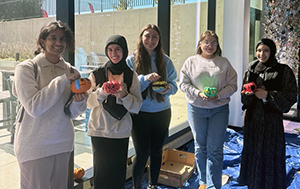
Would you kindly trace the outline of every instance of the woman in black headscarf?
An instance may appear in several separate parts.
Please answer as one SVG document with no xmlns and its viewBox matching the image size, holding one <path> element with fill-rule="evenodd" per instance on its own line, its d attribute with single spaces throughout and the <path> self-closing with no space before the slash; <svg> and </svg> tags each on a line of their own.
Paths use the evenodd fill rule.
<svg viewBox="0 0 300 189">
<path fill-rule="evenodd" d="M 131 134 L 132 125 L 132 121 L 130 113 L 137 114 L 142 104 L 142 100 L 139 81 L 136 73 L 128 67 L 125 61 L 128 54 L 128 50 L 126 41 L 124 37 L 119 35 L 113 35 L 108 38 L 105 49 L 105 53 L 109 59 L 108 62 L 91 73 L 89 77 L 92 83 L 92 88 L 87 92 L 89 93 L 88 104 L 88 108 L 91 108 L 91 113 L 89 119 L 87 135 L 91 136 L 93 151 L 94 185 L 94 189 L 121 189 L 125 188 L 128 147 L 129 138 Z M 112 83 L 120 83 L 119 87 Z"/>
<path fill-rule="evenodd" d="M 278 63 L 275 56 L 276 52 L 276 45 L 272 40 L 264 38 L 259 41 L 256 47 L 256 52 L 257 60 L 251 62 L 243 80 L 243 84 L 253 82 L 257 84 L 257 91 L 242 93 L 241 98 L 243 106 L 243 110 L 246 110 L 244 125 L 244 143 L 241 161 L 241 168 L 239 182 L 242 185 L 247 185 L 249 189 L 282 189 L 286 188 L 285 148 L 285 141 L 283 123 L 283 113 L 288 112 L 291 107 L 297 100 L 297 87 L 294 73 L 287 65 Z"/>
</svg>

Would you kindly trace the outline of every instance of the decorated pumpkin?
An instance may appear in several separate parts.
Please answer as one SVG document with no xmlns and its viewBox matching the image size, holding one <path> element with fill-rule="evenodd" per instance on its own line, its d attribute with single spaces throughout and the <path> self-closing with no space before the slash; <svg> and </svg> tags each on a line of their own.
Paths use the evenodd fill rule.
<svg viewBox="0 0 300 189">
<path fill-rule="evenodd" d="M 157 81 L 152 83 L 152 87 L 153 91 L 158 92 L 165 91 L 167 87 L 167 82 L 165 81 Z"/>
<path fill-rule="evenodd" d="M 112 80 L 114 81 L 108 81 L 102 84 L 104 85 L 102 87 L 105 92 L 105 93 L 110 94 L 118 92 L 121 88 L 122 87 L 121 85 L 118 81 Z"/>
<path fill-rule="evenodd" d="M 79 179 L 83 177 L 85 173 L 85 170 L 82 168 L 75 168 L 74 171 L 74 179 Z"/>
<path fill-rule="evenodd" d="M 247 83 L 243 85 L 242 92 L 241 93 L 249 92 L 250 93 L 255 92 L 257 88 L 257 85 L 253 82 L 249 82 L 251 83 Z"/>
<path fill-rule="evenodd" d="M 203 93 L 204 91 L 204 94 L 208 97 L 213 97 L 217 95 L 217 89 L 214 87 L 205 87 Z"/>
<path fill-rule="evenodd" d="M 71 88 L 72 92 L 77 93 L 83 93 L 90 89 L 91 85 L 91 83 L 89 79 L 87 78 L 79 78 L 81 79 L 77 79 L 71 82 Z"/>
</svg>

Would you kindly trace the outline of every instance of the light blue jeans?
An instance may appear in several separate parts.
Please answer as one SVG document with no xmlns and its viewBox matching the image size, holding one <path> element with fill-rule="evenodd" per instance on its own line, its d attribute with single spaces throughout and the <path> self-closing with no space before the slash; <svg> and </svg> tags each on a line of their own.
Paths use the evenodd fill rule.
<svg viewBox="0 0 300 189">
<path fill-rule="evenodd" d="M 221 182 L 223 162 L 223 145 L 225 138 L 226 130 L 228 126 L 229 108 L 228 104 L 217 108 L 207 109 L 196 107 L 188 103 L 187 106 L 187 116 L 190 127 L 193 134 L 195 146 L 195 157 L 197 168 L 199 175 L 199 184 L 206 184 L 206 189 L 221 189 Z"/>
</svg>

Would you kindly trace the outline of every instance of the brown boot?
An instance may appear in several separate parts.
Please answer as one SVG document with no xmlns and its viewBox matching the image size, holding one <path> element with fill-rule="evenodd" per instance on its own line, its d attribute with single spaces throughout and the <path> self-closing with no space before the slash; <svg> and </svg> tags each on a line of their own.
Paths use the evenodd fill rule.
<svg viewBox="0 0 300 189">
<path fill-rule="evenodd" d="M 200 185 L 198 189 L 206 189 L 206 185 L 205 184 L 201 184 L 203 185 Z"/>
</svg>

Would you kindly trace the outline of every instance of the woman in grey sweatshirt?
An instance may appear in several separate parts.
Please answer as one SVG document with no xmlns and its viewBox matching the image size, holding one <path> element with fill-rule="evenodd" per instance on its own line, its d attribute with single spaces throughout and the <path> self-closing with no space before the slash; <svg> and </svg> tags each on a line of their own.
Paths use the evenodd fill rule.
<svg viewBox="0 0 300 189">
<path fill-rule="evenodd" d="M 193 134 L 195 145 L 195 157 L 199 179 L 200 189 L 210 188 L 211 189 L 221 189 L 221 182 L 223 158 L 223 145 L 225 138 L 226 129 L 228 125 L 229 107 L 230 96 L 234 94 L 237 90 L 237 73 L 226 58 L 222 57 L 217 35 L 215 32 L 208 30 L 201 35 L 197 48 L 197 54 L 190 57 L 185 61 L 183 66 L 180 71 L 180 79 L 179 88 L 186 94 L 187 104 L 187 117 Z"/>
</svg>

